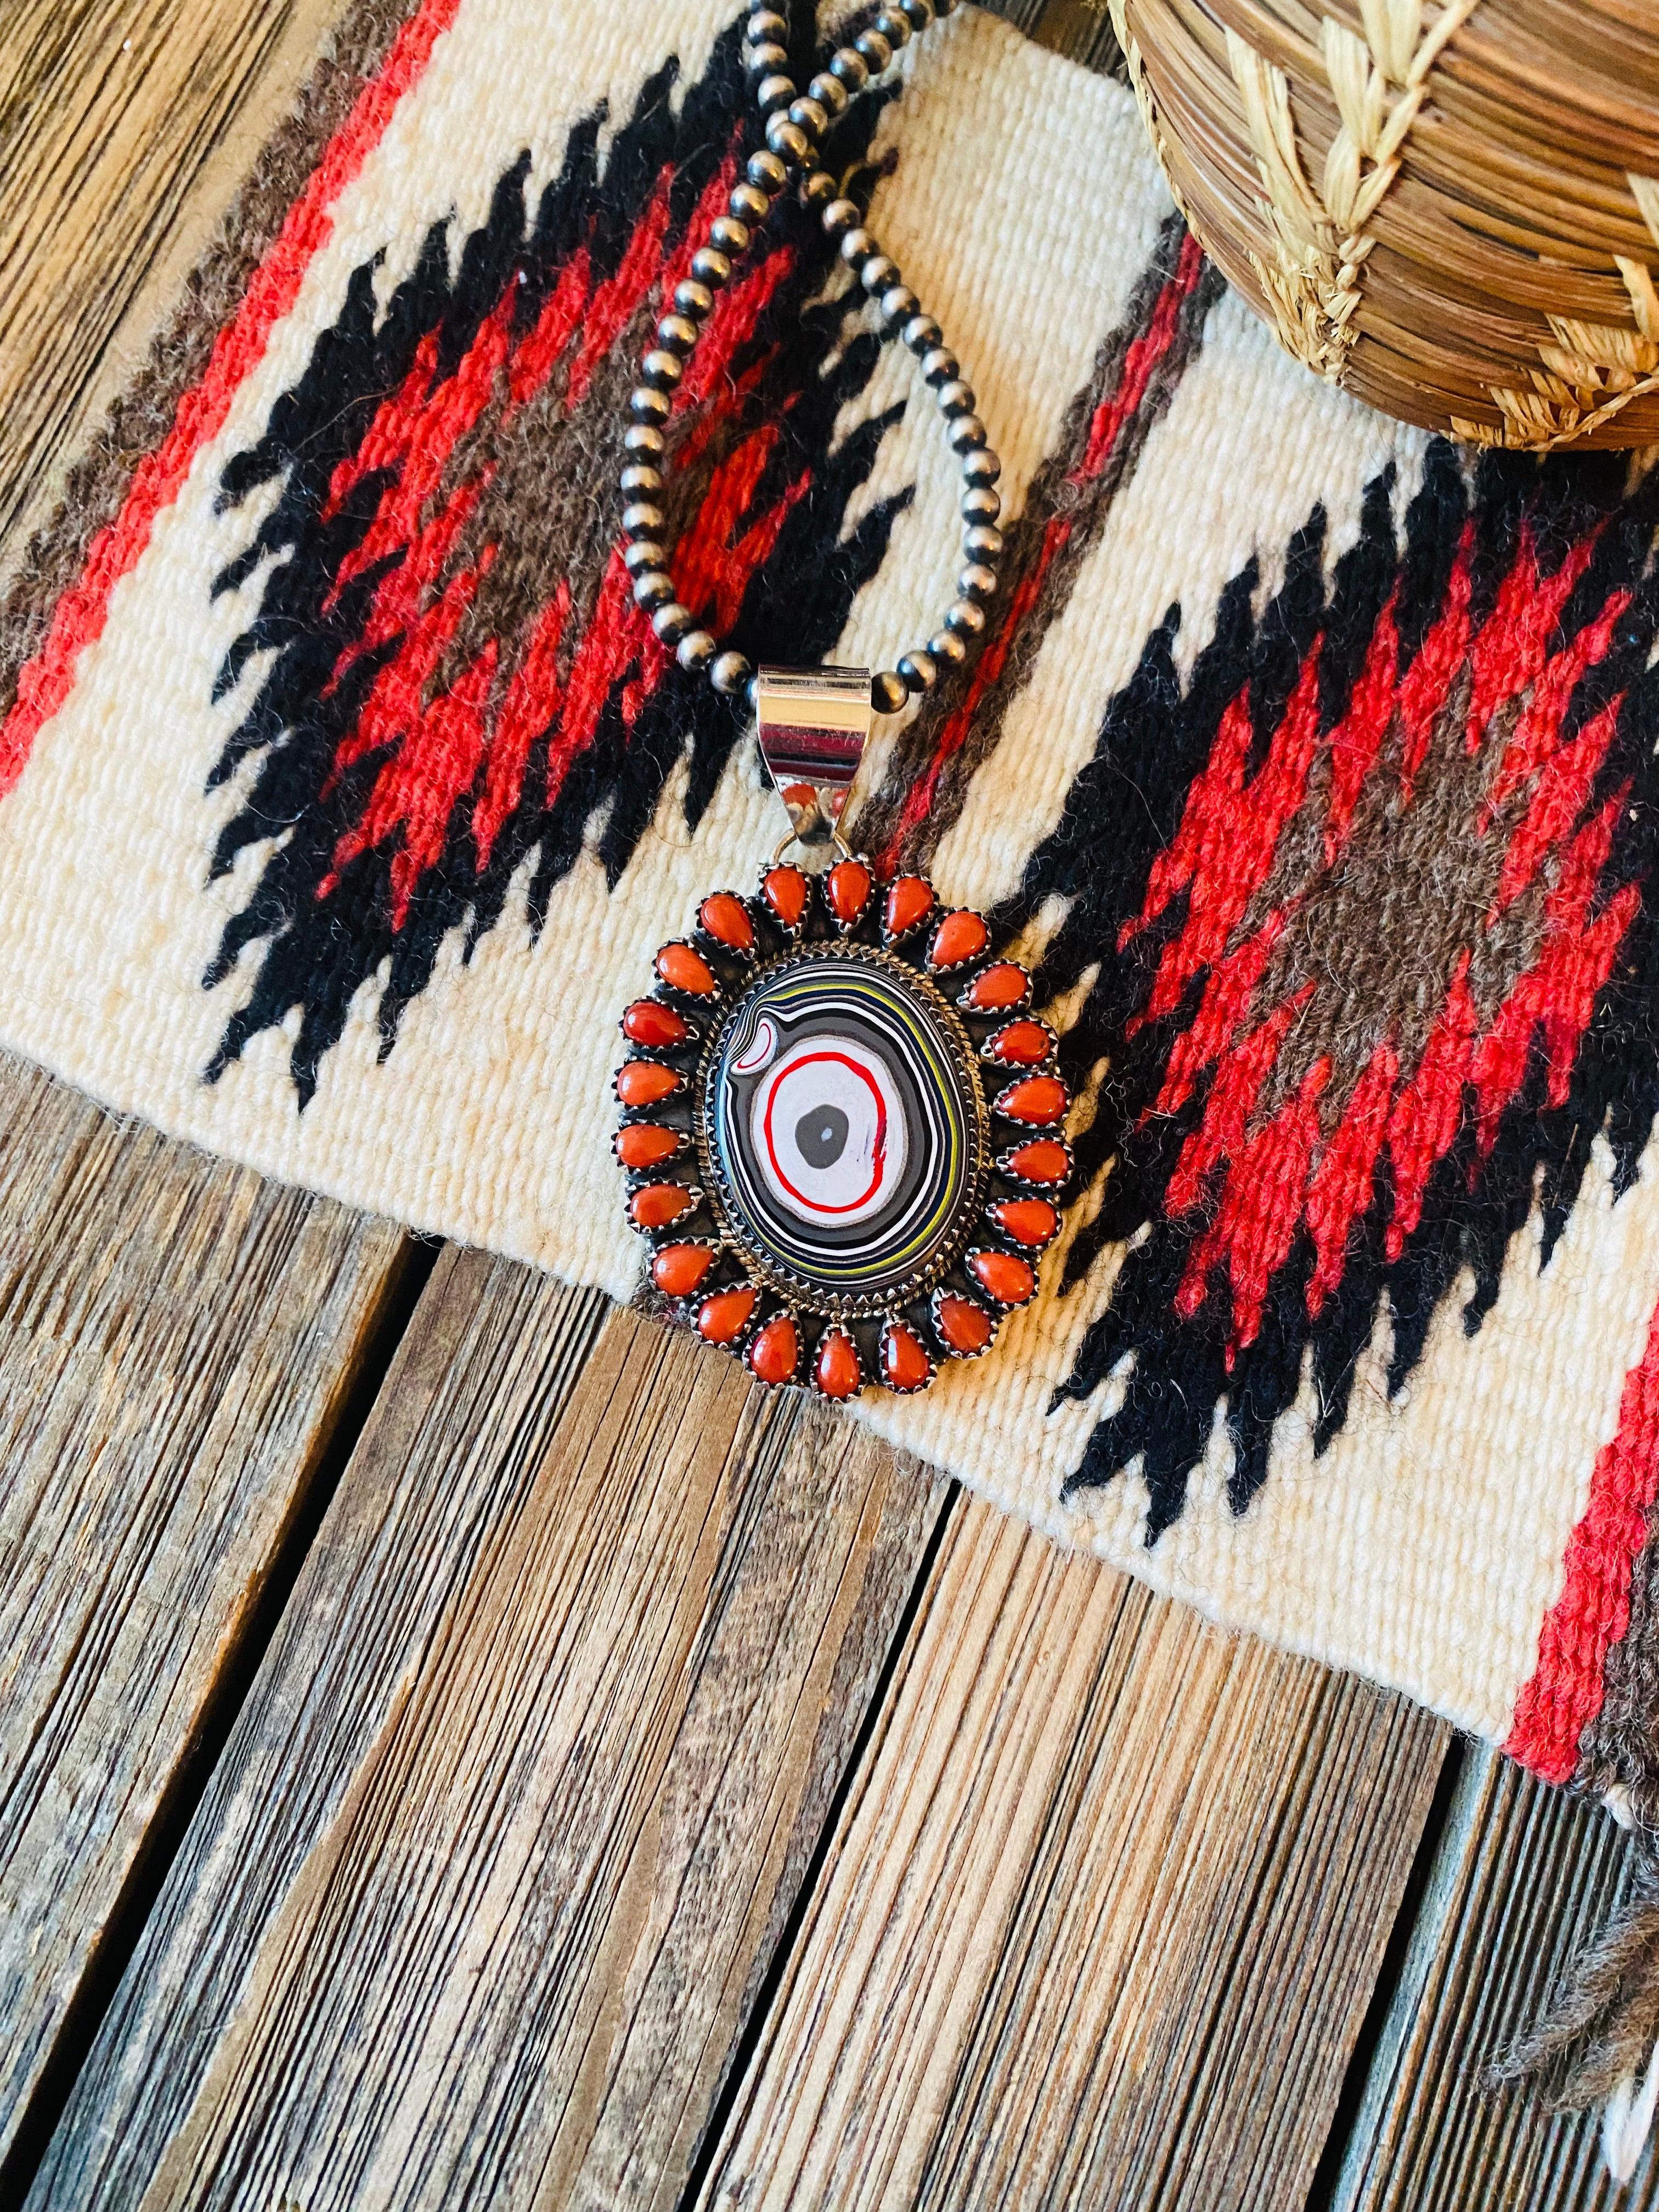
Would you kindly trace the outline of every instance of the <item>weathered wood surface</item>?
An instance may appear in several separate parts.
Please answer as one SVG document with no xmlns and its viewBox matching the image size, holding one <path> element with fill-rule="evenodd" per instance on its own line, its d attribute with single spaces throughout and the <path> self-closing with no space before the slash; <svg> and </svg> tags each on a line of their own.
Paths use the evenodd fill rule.
<svg viewBox="0 0 1659 2212">
<path fill-rule="evenodd" d="M 465 1255 L 443 1258 L 314 1541 L 304 1500 L 331 1482 L 344 1394 L 383 1370 L 410 1303 L 404 1241 L 119 1127 L 27 1073 L 0 1073 L 0 1749 L 8 1808 L 36 1799 L 16 1845 L 0 1816 L 0 1883 L 23 1868 L 44 1906 L 0 1911 L 0 2015 L 21 2176 L 70 2071 L 85 2058 L 34 2182 L 33 2204 L 841 2204 L 1601 2207 L 1593 2127 L 1480 2092 L 1477 2071 L 1613 1894 L 1623 1852 L 1601 1815 L 1540 1792 L 1391 1698 L 1214 1632 L 935 1486 L 817 1412 L 751 1403 L 736 1374 L 578 1296 Z M 0 566 L 152 329 L 333 14 L 337 0 L 15 0 L 0 12 Z M 1055 49 L 1105 65 L 1111 41 L 1092 0 L 1007 0 L 1003 11 Z M 262 1577 L 283 1582 L 309 1540 L 292 1599 L 258 1674 Z M 97 2017 L 142 1908 L 149 1918 L 100 2035 Z M 1649 2160 L 1628 2203 L 1659 2203 Z"/>
<path fill-rule="evenodd" d="M 305 1501 L 406 1249 L 401 1234 L 119 1125 L 35 1072 L 0 1063 L 0 2154 L 13 2142 L 146 1847 L 161 1829 L 197 1736 L 253 1621 L 263 1586 Z"/>
<path fill-rule="evenodd" d="M 763 1398 L 690 1341 L 505 1264 L 453 1253 L 441 1261 L 324 1523 L 267 1662 L 167 1883 L 30 2202 L 38 2205 L 307 2205 L 673 2203 L 754 1977 L 818 1826 L 937 1514 L 942 1486 L 816 1407 Z"/>
<path fill-rule="evenodd" d="M 20 551 L 29 527 L 45 520 L 64 462 L 137 362 L 222 213 L 252 155 L 294 95 L 340 0 L 7 0 L 0 11 L 0 569 Z"/>
<path fill-rule="evenodd" d="M 1643 2212 L 1659 2203 L 1659 2176 L 1651 2144 L 1628 2191 L 1615 2190 L 1601 2165 L 1597 2115 L 1542 2112 L 1534 2100 L 1513 2092 L 1493 2094 L 1481 2081 L 1489 2062 L 1536 2016 L 1579 1946 L 1602 1924 L 1621 1891 L 1627 1856 L 1615 1825 L 1597 1809 L 1540 1785 L 1489 1751 L 1468 1746 L 1393 1998 L 1370 2063 L 1332 2200 L 1334 2212 L 1450 2212 L 1467 2206 L 1522 2207 L 1533 2212 L 1610 2212 L 1614 2204 Z"/>
<path fill-rule="evenodd" d="M 885 1711 L 879 1745 L 857 1785 L 701 2202 L 709 2205 L 938 2206 L 1302 2204 L 1320 2157 L 1431 1796 L 1449 1732 L 1399 1700 L 1224 1633 L 973 1503 L 954 1516 Z"/>
</svg>

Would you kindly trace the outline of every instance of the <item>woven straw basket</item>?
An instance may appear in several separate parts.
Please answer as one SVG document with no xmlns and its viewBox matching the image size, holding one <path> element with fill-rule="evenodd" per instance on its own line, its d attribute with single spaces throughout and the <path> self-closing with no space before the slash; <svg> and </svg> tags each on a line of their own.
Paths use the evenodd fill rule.
<svg viewBox="0 0 1659 2212">
<path fill-rule="evenodd" d="M 1109 0 L 1153 147 L 1190 227 L 1226 276 L 1307 366 L 1390 413 L 1469 441 L 1522 448 L 1659 443 L 1659 0 Z"/>
</svg>

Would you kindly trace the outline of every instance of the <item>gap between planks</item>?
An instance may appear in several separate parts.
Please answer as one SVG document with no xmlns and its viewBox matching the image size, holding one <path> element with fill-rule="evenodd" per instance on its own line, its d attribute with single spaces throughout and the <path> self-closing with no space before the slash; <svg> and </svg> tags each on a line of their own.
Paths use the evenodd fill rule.
<svg viewBox="0 0 1659 2212">
<path fill-rule="evenodd" d="M 25 2162 L 95 2017 L 99 1990 L 126 1944 L 154 1861 L 165 1861 L 181 1827 L 198 1758 L 282 1589 L 285 1565 L 359 1377 L 373 1357 L 410 1251 L 402 1234 L 118 1124 L 35 1072 L 0 1060 L 0 2156 L 15 2148 Z"/>
<path fill-rule="evenodd" d="M 70 449 L 140 351 L 269 124 L 286 102 L 336 6 L 324 0 L 250 11 L 233 0 L 208 0 L 187 10 L 171 0 L 86 0 L 68 8 L 22 0 L 9 14 L 0 58 L 0 166 L 29 190 L 0 196 L 0 328 L 4 331 L 0 475 L 9 516 L 39 519 Z M 143 1273 L 121 1275 L 122 1223 L 88 1204 L 89 1249 L 61 1267 L 57 1315 L 111 1332 L 106 1348 L 143 1361 L 147 1343 Z M 1551 1846 L 1536 1845 L 1524 1866 L 1547 1901 L 1557 1882 L 1574 1899 L 1583 1869 L 1617 1850 L 1578 1808 L 1556 1807 Z M 101 1869 L 106 1896 L 118 1901 L 153 1826 L 170 1754 L 165 1738 L 155 1747 L 152 1780 L 123 1799 Z M 1110 58 L 1098 11 L 1079 0 L 1013 0 L 1002 10 L 1055 49 L 1096 60 Z M 1488 1854 L 1510 1849 L 1510 1829 L 1533 1817 L 1517 1802 L 1495 1799 L 1486 1833 Z M 1436 2128 L 1470 2126 L 1469 2112 L 1444 2099 L 1431 2111 L 1410 2105 L 1409 2124 L 1430 2144 Z M 1512 2123 L 1506 2172 L 1543 2172 L 1528 2123 Z M 120 1702 L 113 1677 L 89 1693 L 106 1724 Z M 107 1902 L 81 1929 L 90 1956 L 107 1928 Z M 1482 1932 L 1500 1959 L 1504 1918 L 1488 1903 Z M 786 1911 L 784 1881 L 773 1899 L 758 1958 Z M 189 1161 L 210 1188 L 247 1180 Z M 1472 2004 L 1502 2003 L 1504 1990 L 1476 1978 Z M 841 1848 L 838 1828 L 822 1843 L 830 1886 Z M 815 1766 L 806 1785 L 829 1803 L 833 1778 Z M 98 1153 L 111 1139 L 100 1134 L 64 1140 Z M 86 1631 L 83 1648 L 95 1654 L 108 1622 Z M 70 1347 L 66 1360 L 91 1358 L 91 1339 Z M 1558 2177 L 1551 2203 L 1578 2201 Z M 281 1193 L 269 1200 L 279 1211 L 305 1204 Z M 390 1235 L 372 1224 L 350 1224 L 351 1236 Z M 1023 1940 L 1018 1928 L 1001 1940 L 1008 1957 Z M 139 1134 L 120 1139 L 141 1149 L 157 1141 Z M 118 1612 L 131 1595 L 109 1585 Z M 1450 1943 L 1457 1933 L 1447 1924 L 1433 1940 Z M 295 1481 L 294 1466 L 265 1479 Z"/>
<path fill-rule="evenodd" d="M 767 1398 L 684 1337 L 477 1255 L 441 1258 L 45 2163 L 29 2205 L 593 2206 L 711 2202 L 802 2205 L 1101 2202 L 1284 2203 L 1316 2162 L 1427 1804 L 1446 1731 L 1399 1700 L 1217 1631 L 975 1503 L 955 1505 L 934 1547 L 945 1489 L 822 1408 Z"/>
</svg>

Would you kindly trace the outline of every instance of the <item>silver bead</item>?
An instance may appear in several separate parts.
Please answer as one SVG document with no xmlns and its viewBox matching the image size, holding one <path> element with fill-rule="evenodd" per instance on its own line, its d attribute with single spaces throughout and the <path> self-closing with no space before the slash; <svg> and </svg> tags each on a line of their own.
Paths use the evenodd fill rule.
<svg viewBox="0 0 1659 2212">
<path fill-rule="evenodd" d="M 927 651 L 936 663 L 948 662 L 958 666 L 964 663 L 967 654 L 967 647 L 962 637 L 947 627 L 928 639 Z"/>
<path fill-rule="evenodd" d="M 887 41 L 890 48 L 896 52 L 908 43 L 911 34 L 911 26 L 902 14 L 887 10 L 878 15 L 872 27 L 875 32 Z"/>
<path fill-rule="evenodd" d="M 763 222 L 769 211 L 769 203 L 765 194 L 745 180 L 741 180 L 732 187 L 728 198 L 728 211 L 734 219 L 754 226 Z"/>
<path fill-rule="evenodd" d="M 731 276 L 731 263 L 726 256 L 714 250 L 704 246 L 693 254 L 690 267 L 693 280 L 714 290 L 723 288 Z"/>
<path fill-rule="evenodd" d="M 834 177 L 823 168 L 814 168 L 803 179 L 799 187 L 799 196 L 804 205 L 809 208 L 820 210 L 836 198 L 839 188 Z"/>
<path fill-rule="evenodd" d="M 663 434 L 655 425 L 636 422 L 631 424 L 624 433 L 623 444 L 629 453 L 645 456 L 654 462 L 665 457 L 666 442 Z"/>
<path fill-rule="evenodd" d="M 788 119 L 814 140 L 822 137 L 827 131 L 830 118 L 823 106 L 810 94 L 795 99 L 788 109 Z"/>
<path fill-rule="evenodd" d="M 709 240 L 714 249 L 734 259 L 747 252 L 750 243 L 751 234 L 747 225 L 729 217 L 716 218 L 710 228 Z"/>
<path fill-rule="evenodd" d="M 958 0 L 934 0 L 935 15 L 939 20 L 944 20 L 953 15 L 958 4 Z"/>
<path fill-rule="evenodd" d="M 650 386 L 641 386 L 635 388 L 630 395 L 629 408 L 635 421 L 659 425 L 667 419 L 672 410 L 672 402 L 665 392 Z"/>
<path fill-rule="evenodd" d="M 932 0 L 901 0 L 902 10 L 914 31 L 919 33 L 926 31 L 933 23 L 935 18 L 935 10 Z"/>
<path fill-rule="evenodd" d="M 957 418 L 951 422 L 948 435 L 948 441 L 952 450 L 959 455 L 984 446 L 987 441 L 987 433 L 983 422 L 976 415 L 969 413 Z"/>
<path fill-rule="evenodd" d="M 787 115 L 774 113 L 768 120 L 765 131 L 768 145 L 773 153 L 792 165 L 799 167 L 805 163 L 812 153 L 812 143 L 805 132 Z"/>
<path fill-rule="evenodd" d="M 964 637 L 977 637 L 983 630 L 987 619 L 983 608 L 969 599 L 959 599 L 951 603 L 946 612 L 945 620 L 947 629 Z"/>
<path fill-rule="evenodd" d="M 892 48 L 888 40 L 878 32 L 870 29 L 854 40 L 854 50 L 874 76 L 881 76 L 891 64 Z"/>
<path fill-rule="evenodd" d="M 866 260 L 860 272 L 860 281 L 867 292 L 872 295 L 878 295 L 899 283 L 901 275 L 898 265 L 888 257 L 878 252 L 872 255 Z"/>
<path fill-rule="evenodd" d="M 684 365 L 678 355 L 665 349 L 657 348 L 647 352 L 641 363 L 641 380 L 659 390 L 671 390 L 680 381 L 684 373 Z"/>
<path fill-rule="evenodd" d="M 975 488 L 990 486 L 997 481 L 1000 474 L 1000 457 L 987 446 L 969 452 L 963 457 L 962 465 L 963 474 L 966 481 Z"/>
<path fill-rule="evenodd" d="M 986 485 L 973 485 L 964 492 L 959 510 L 963 520 L 971 526 L 991 526 L 996 523 L 1001 513 L 1000 495 Z"/>
<path fill-rule="evenodd" d="M 871 688 L 872 709 L 878 714 L 891 715 L 900 711 L 908 703 L 908 691 L 903 680 L 896 672 L 880 672 L 872 677 Z"/>
<path fill-rule="evenodd" d="M 619 488 L 626 499 L 641 499 L 655 495 L 664 489 L 665 480 L 662 472 L 649 464 L 634 464 L 624 467 L 621 473 Z"/>
<path fill-rule="evenodd" d="M 963 543 L 964 555 L 971 561 L 995 565 L 1000 559 L 1006 548 L 1002 532 L 992 526 L 973 526 L 965 532 Z"/>
<path fill-rule="evenodd" d="M 938 666 L 933 656 L 924 648 L 917 647 L 902 656 L 897 663 L 897 671 L 911 695 L 919 696 L 933 690 L 938 679 Z"/>
<path fill-rule="evenodd" d="M 653 570 L 662 570 L 668 558 L 667 550 L 661 544 L 645 539 L 637 539 L 626 545 L 623 553 L 623 563 L 630 576 L 637 576 Z"/>
<path fill-rule="evenodd" d="M 957 589 L 962 597 L 981 602 L 988 601 L 996 594 L 999 580 L 996 571 L 988 566 L 978 563 L 970 563 L 963 568 L 957 579 Z"/>
<path fill-rule="evenodd" d="M 750 712 L 758 714 L 759 699 L 757 676 L 751 674 L 743 687 L 743 695 L 745 704 Z"/>
<path fill-rule="evenodd" d="M 750 44 L 771 41 L 782 42 L 787 38 L 787 21 L 782 13 L 769 5 L 762 5 L 752 9 L 745 25 L 744 38 Z"/>
<path fill-rule="evenodd" d="M 714 292 L 708 286 L 697 280 L 687 279 L 680 282 L 675 288 L 674 300 L 677 311 L 693 322 L 698 322 L 707 318 L 714 307 Z"/>
<path fill-rule="evenodd" d="M 749 680 L 750 674 L 750 664 L 743 654 L 733 651 L 720 653 L 714 659 L 709 672 L 711 684 L 716 691 L 725 696 L 737 695 Z"/>
<path fill-rule="evenodd" d="M 862 56 L 851 46 L 843 46 L 837 51 L 830 65 L 830 70 L 846 88 L 850 95 L 856 95 L 867 85 L 871 72 Z"/>
<path fill-rule="evenodd" d="M 787 169 L 775 151 L 762 149 L 751 155 L 745 166 L 748 179 L 770 198 L 775 198 L 782 189 L 787 179 Z"/>
<path fill-rule="evenodd" d="M 935 388 L 950 383 L 958 376 L 960 365 L 953 353 L 940 346 L 936 346 L 922 356 L 921 369 L 926 383 Z"/>
<path fill-rule="evenodd" d="M 941 412 L 948 418 L 970 414 L 974 411 L 976 402 L 972 388 L 963 380 L 957 376 L 936 386 L 935 398 Z"/>
<path fill-rule="evenodd" d="M 693 618 L 689 610 L 678 601 L 672 601 L 655 611 L 653 616 L 652 626 L 659 639 L 665 644 L 675 645 L 693 624 Z"/>
<path fill-rule="evenodd" d="M 789 57 L 785 47 L 775 42 L 769 42 L 751 46 L 745 56 L 744 67 L 747 73 L 752 77 L 771 77 L 787 70 Z"/>
<path fill-rule="evenodd" d="M 621 520 L 622 531 L 630 538 L 654 538 L 663 531 L 666 519 L 659 506 L 647 501 L 635 501 L 624 507 Z"/>
<path fill-rule="evenodd" d="M 877 250 L 876 241 L 867 229 L 860 227 L 848 232 L 842 239 L 840 247 L 841 258 L 850 266 L 858 270 Z"/>
<path fill-rule="evenodd" d="M 676 657 L 680 666 L 690 672 L 700 672 L 709 665 L 716 653 L 716 641 L 708 631 L 693 629 L 682 637 L 677 647 Z"/>
<path fill-rule="evenodd" d="M 943 338 L 940 327 L 933 317 L 920 313 L 907 324 L 902 335 L 903 343 L 908 350 L 920 356 L 938 346 Z"/>
<path fill-rule="evenodd" d="M 633 593 L 635 603 L 643 609 L 653 611 L 657 609 L 675 603 L 675 589 L 672 578 L 664 568 L 641 570 L 635 578 Z"/>
<path fill-rule="evenodd" d="M 826 70 L 813 77 L 808 86 L 808 95 L 817 101 L 828 114 L 836 118 L 845 112 L 850 103 L 850 96 L 845 85 L 836 77 Z"/>
<path fill-rule="evenodd" d="M 915 294 L 906 285 L 897 284 L 889 288 L 882 295 L 879 304 L 880 316 L 884 325 L 890 329 L 903 321 L 913 314 L 917 303 Z"/>
<path fill-rule="evenodd" d="M 778 71 L 761 81 L 757 91 L 757 104 L 764 114 L 787 108 L 796 96 L 796 88 L 793 80 L 786 74 Z"/>
<path fill-rule="evenodd" d="M 678 355 L 688 355 L 695 347 L 700 334 L 697 324 L 687 317 L 671 312 L 661 317 L 657 324 L 655 335 L 659 345 Z"/>
<path fill-rule="evenodd" d="M 830 202 L 823 210 L 821 219 L 823 229 L 831 238 L 841 238 L 857 228 L 860 222 L 860 212 L 856 204 L 848 198 L 838 198 Z"/>
</svg>

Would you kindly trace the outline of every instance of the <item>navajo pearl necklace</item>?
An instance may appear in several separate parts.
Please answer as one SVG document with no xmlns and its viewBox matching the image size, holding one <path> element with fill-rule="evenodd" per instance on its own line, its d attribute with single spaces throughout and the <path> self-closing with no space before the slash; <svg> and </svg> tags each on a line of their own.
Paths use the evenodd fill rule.
<svg viewBox="0 0 1659 2212">
<path fill-rule="evenodd" d="M 763 1383 L 808 1382 L 823 1397 L 844 1399 L 869 1382 L 903 1394 L 928 1387 L 943 1362 L 989 1351 L 1004 1316 L 1035 1295 L 1038 1255 L 1056 1234 L 1072 1159 L 1061 1130 L 1069 1103 L 1053 1030 L 1030 1012 L 1030 975 L 994 951 L 988 923 L 971 909 L 943 910 L 926 878 L 901 873 L 882 892 L 869 860 L 848 850 L 838 825 L 875 714 L 894 714 L 968 658 L 998 586 L 1000 464 L 942 331 L 816 157 L 819 141 L 854 97 L 889 70 L 897 51 L 956 1 L 904 0 L 835 56 L 800 96 L 787 72 L 786 21 L 769 3 L 751 5 L 744 40 L 766 134 L 657 326 L 629 404 L 623 525 L 635 599 L 682 665 L 755 710 L 761 752 L 791 826 L 750 897 L 722 890 L 702 900 L 691 933 L 657 952 L 653 994 L 625 1009 L 616 1154 L 626 1174 L 628 1219 L 652 1244 L 652 1279 L 707 1340 L 736 1352 Z M 678 384 L 720 291 L 776 198 L 793 180 L 875 307 L 881 329 L 915 353 L 962 465 L 964 565 L 940 629 L 888 670 L 752 668 L 698 625 L 676 593 L 662 507 Z M 784 861 L 792 843 L 816 868 Z"/>
</svg>

